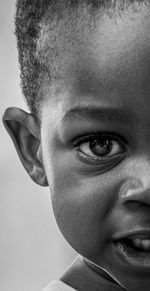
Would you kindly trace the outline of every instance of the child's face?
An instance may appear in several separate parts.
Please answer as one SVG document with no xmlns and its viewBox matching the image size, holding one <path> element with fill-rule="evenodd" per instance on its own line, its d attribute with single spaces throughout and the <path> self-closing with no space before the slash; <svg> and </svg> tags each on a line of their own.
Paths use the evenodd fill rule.
<svg viewBox="0 0 150 291">
<path fill-rule="evenodd" d="M 83 36 L 82 45 L 77 42 L 76 51 L 67 54 L 67 63 L 65 58 L 63 89 L 60 94 L 59 101 L 52 104 L 47 92 L 47 101 L 43 103 L 41 132 L 44 164 L 46 173 L 50 186 L 54 211 L 59 227 L 69 244 L 87 259 L 103 268 L 116 278 L 125 287 L 130 290 L 149 290 L 150 277 L 150 134 L 150 19 L 144 10 L 138 13 L 128 14 L 115 20 L 107 18 L 98 21 L 94 32 L 89 34 L 86 40 Z M 119 238 L 120 244 L 116 243 Z"/>
</svg>

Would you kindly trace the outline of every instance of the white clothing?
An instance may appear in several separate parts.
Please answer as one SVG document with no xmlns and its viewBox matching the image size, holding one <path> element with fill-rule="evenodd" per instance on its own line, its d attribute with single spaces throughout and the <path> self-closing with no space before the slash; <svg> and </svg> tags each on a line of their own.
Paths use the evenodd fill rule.
<svg viewBox="0 0 150 291">
<path fill-rule="evenodd" d="M 45 291 L 76 291 L 76 290 L 62 282 L 63 281 L 56 280 L 52 281 L 45 289 L 42 290 Z"/>
</svg>

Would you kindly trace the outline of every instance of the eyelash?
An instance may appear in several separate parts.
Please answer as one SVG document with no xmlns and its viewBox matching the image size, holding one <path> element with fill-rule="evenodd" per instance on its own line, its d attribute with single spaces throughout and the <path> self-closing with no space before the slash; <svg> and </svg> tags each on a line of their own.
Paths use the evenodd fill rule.
<svg viewBox="0 0 150 291">
<path fill-rule="evenodd" d="M 121 156 L 121 154 L 125 153 L 125 142 L 123 139 L 118 136 L 106 133 L 101 133 L 103 134 L 91 134 L 84 136 L 81 137 L 74 141 L 74 145 L 75 151 L 78 157 L 84 161 L 103 162 L 101 161 L 106 162 L 116 158 L 117 157 Z M 99 156 L 92 152 L 92 142 L 95 147 L 99 142 L 99 146 L 100 144 L 100 140 L 101 142 L 108 141 L 103 145 L 107 147 L 108 146 L 109 148 L 106 154 L 104 153 L 100 155 Z M 92 153 L 91 155 L 84 152 L 83 149 L 80 148 L 84 146 L 87 147 L 88 144 L 88 151 Z M 115 153 L 111 154 L 110 154 L 114 147 L 118 149 L 117 150 Z"/>
</svg>

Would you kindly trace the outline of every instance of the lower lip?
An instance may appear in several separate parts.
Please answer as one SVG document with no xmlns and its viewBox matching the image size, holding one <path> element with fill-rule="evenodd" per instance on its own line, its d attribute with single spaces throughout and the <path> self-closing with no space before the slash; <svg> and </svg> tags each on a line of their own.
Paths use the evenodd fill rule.
<svg viewBox="0 0 150 291">
<path fill-rule="evenodd" d="M 131 266 L 135 268 L 141 268 L 145 270 L 148 269 L 150 272 L 150 250 L 149 252 L 143 251 L 139 251 L 135 250 L 131 247 L 122 242 L 115 242 L 114 244 L 116 252 L 120 259 L 124 261 L 123 262 L 127 263 Z"/>
</svg>

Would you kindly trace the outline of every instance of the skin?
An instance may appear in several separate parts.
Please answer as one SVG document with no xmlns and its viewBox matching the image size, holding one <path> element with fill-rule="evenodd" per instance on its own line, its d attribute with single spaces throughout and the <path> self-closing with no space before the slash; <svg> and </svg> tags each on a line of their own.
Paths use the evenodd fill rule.
<svg viewBox="0 0 150 291">
<path fill-rule="evenodd" d="M 32 115 L 16 108 L 8 108 L 4 115 L 4 123 L 13 140 L 22 163 L 32 179 L 37 183 L 43 186 L 49 186 L 51 193 L 53 209 L 59 228 L 68 242 L 84 259 L 79 258 L 61 278 L 65 282 L 78 290 L 101 290 L 101 277 L 105 277 L 108 283 L 103 290 L 141 290 L 148 291 L 150 282 L 150 270 L 136 267 L 118 257 L 112 241 L 115 234 L 119 232 L 126 232 L 140 228 L 150 228 L 150 135 L 149 127 L 150 123 L 150 57 L 149 53 L 150 47 L 150 19 L 146 9 L 142 9 L 136 13 L 126 13 L 124 17 L 110 18 L 106 16 L 102 19 L 98 19 L 95 28 L 82 40 L 82 44 L 78 42 L 78 55 L 73 48 L 64 60 L 63 70 L 64 74 L 63 83 L 63 90 L 57 92 L 57 102 L 55 97 L 56 91 L 56 86 L 47 89 L 45 98 L 41 110 L 41 127 L 37 124 Z M 93 154 L 89 146 L 89 141 L 86 137 L 90 134 L 99 135 L 106 133 L 113 141 L 113 146 L 109 154 L 102 157 Z M 105 113 L 100 111 L 86 116 L 91 107 L 97 110 L 105 108 Z M 72 109 L 86 108 L 86 113 L 76 112 Z M 112 282 L 111 289 L 109 283 Z"/>
</svg>

